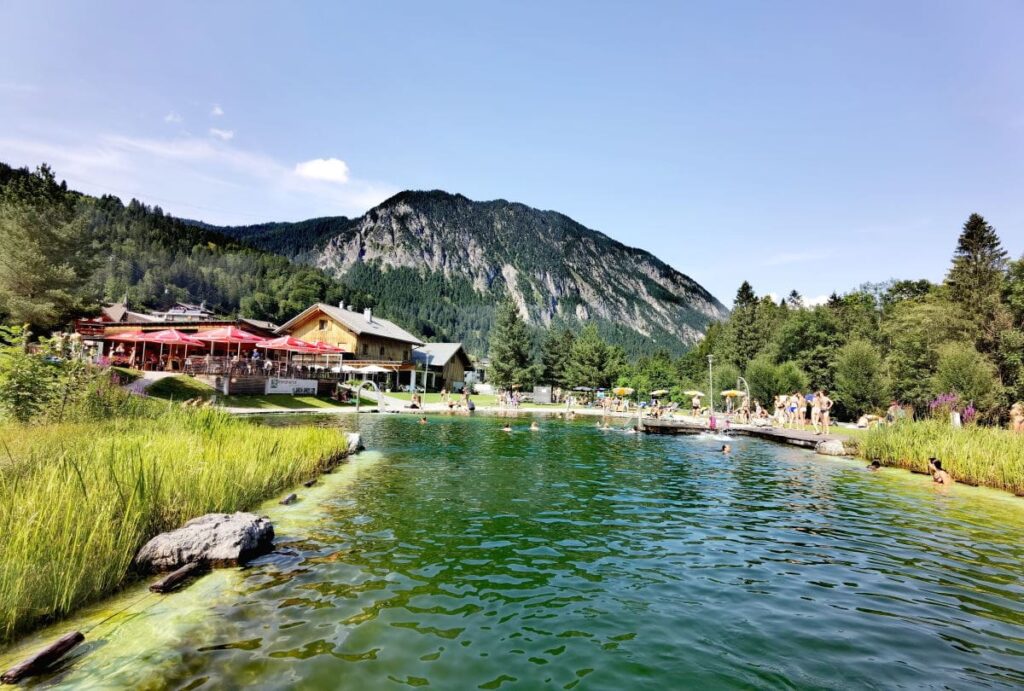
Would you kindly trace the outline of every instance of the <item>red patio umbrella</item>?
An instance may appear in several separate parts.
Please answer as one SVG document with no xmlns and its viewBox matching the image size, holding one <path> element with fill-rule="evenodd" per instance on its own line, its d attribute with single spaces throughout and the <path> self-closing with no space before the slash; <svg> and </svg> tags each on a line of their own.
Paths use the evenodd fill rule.
<svg viewBox="0 0 1024 691">
<path fill-rule="evenodd" d="M 279 350 L 289 352 L 288 360 L 290 367 L 291 359 L 291 353 L 295 352 L 306 353 L 314 353 L 318 352 L 316 348 L 312 343 L 290 336 L 283 336 L 278 338 L 257 343 L 255 347 L 271 350 Z"/>
<path fill-rule="evenodd" d="M 197 339 L 211 343 L 223 343 L 227 345 L 234 344 L 238 344 L 238 350 L 239 356 L 242 344 L 255 344 L 265 341 L 264 337 L 253 334 L 232 325 L 202 332 L 195 335 Z"/>
<path fill-rule="evenodd" d="M 184 345 L 186 358 L 189 346 L 205 347 L 205 343 L 195 337 L 172 328 L 156 332 L 150 334 L 146 334 L 145 342 L 159 343 L 161 346 L 160 354 L 162 358 L 162 349 L 164 344 L 171 345 Z"/>
<path fill-rule="evenodd" d="M 130 331 L 116 334 L 105 339 L 111 341 L 130 342 L 134 343 L 143 342 L 143 348 L 142 355 L 144 356 L 146 335 L 140 331 Z M 134 357 L 131 365 L 134 366 Z"/>
<path fill-rule="evenodd" d="M 333 344 L 329 344 L 319 340 L 312 343 L 312 345 L 316 350 L 318 354 L 322 354 L 326 356 L 334 354 L 342 354 L 348 351 L 344 348 Z M 329 358 L 326 363 L 329 364 Z"/>
<path fill-rule="evenodd" d="M 303 352 L 308 353 L 317 352 L 316 346 L 309 342 L 290 336 L 284 336 L 270 340 L 266 340 L 256 343 L 256 347 L 272 350 L 280 350 L 292 352 Z"/>
<path fill-rule="evenodd" d="M 146 334 L 140 331 L 133 331 L 131 332 L 125 332 L 107 337 L 107 340 L 134 342 L 146 340 Z"/>
</svg>

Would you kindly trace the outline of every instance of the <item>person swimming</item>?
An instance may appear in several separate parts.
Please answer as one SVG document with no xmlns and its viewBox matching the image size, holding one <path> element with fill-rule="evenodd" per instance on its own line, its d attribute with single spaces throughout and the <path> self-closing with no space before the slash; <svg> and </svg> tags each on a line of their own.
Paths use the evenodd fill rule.
<svg viewBox="0 0 1024 691">
<path fill-rule="evenodd" d="M 954 482 L 949 474 L 942 467 L 941 461 L 938 459 L 933 457 L 929 459 L 929 469 L 932 473 L 933 482 L 939 484 L 946 485 L 950 485 Z"/>
<path fill-rule="evenodd" d="M 423 417 L 420 417 L 418 422 L 422 425 L 424 424 L 428 424 L 428 420 L 425 416 L 421 416 Z"/>
<path fill-rule="evenodd" d="M 540 429 L 538 424 L 535 420 L 531 422 L 530 429 L 532 431 L 539 431 Z"/>
<path fill-rule="evenodd" d="M 511 432 L 512 430 L 510 423 L 505 423 L 503 427 L 500 429 L 505 432 Z"/>
<path fill-rule="evenodd" d="M 727 454 L 731 452 L 731 446 L 728 444 L 724 444 L 721 448 L 721 453 Z"/>
<path fill-rule="evenodd" d="M 879 460 L 874 460 L 867 466 L 867 470 L 872 472 L 877 471 L 881 469 L 881 465 Z"/>
</svg>

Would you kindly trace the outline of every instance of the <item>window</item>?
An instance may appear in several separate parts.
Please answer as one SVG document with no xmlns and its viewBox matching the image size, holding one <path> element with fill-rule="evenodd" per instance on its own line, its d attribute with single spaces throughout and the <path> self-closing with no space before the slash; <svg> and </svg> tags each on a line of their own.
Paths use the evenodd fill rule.
<svg viewBox="0 0 1024 691">
<path fill-rule="evenodd" d="M 319 328 L 320 331 L 324 331 L 327 330 L 327 325 L 328 323 L 326 319 L 320 319 L 318 324 Z"/>
<path fill-rule="evenodd" d="M 379 352 L 381 359 L 384 359 L 385 355 L 385 347 L 380 345 Z"/>
<path fill-rule="evenodd" d="M 364 343 L 362 346 L 362 353 L 363 355 L 367 355 L 369 351 L 368 350 L 368 345 Z"/>
</svg>

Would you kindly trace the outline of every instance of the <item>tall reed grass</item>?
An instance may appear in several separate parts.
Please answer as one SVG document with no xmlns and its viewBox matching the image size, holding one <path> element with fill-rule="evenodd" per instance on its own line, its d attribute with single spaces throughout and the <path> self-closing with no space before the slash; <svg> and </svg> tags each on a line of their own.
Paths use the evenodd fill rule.
<svg viewBox="0 0 1024 691">
<path fill-rule="evenodd" d="M 106 421 L 35 425 L 0 424 L 0 587 L 0 642 L 48 619 L 57 618 L 113 590 L 131 578 L 130 565 L 136 550 L 150 537 L 206 512 L 243 510 L 317 472 L 345 450 L 345 436 L 336 430 L 310 427 L 262 427 L 213 410 L 173 408 L 164 404 L 156 414 L 153 407 L 139 409 L 137 417 L 117 417 Z"/>
<path fill-rule="evenodd" d="M 1006 490 L 1024 496 L 1024 436 L 1003 429 L 975 426 L 954 428 L 947 422 L 929 420 L 916 422 L 909 421 L 873 429 L 859 440 L 860 454 L 868 460 L 881 459 L 887 464 L 927 473 L 929 457 L 937 457 L 942 461 L 943 467 L 956 481 Z"/>
</svg>

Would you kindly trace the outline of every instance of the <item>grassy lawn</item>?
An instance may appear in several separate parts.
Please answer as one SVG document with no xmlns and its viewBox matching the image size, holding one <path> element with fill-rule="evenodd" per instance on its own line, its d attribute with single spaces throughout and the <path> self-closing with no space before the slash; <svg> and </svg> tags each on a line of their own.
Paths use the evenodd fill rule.
<svg viewBox="0 0 1024 691">
<path fill-rule="evenodd" d="M 224 406 L 231 407 L 273 410 L 288 409 L 354 407 L 354 403 L 341 403 L 332 399 L 304 395 L 273 394 L 261 396 L 243 396 L 239 395 L 219 397 L 218 403 Z M 363 406 L 375 406 L 376 402 L 364 398 L 360 400 Z"/>
<path fill-rule="evenodd" d="M 150 397 L 179 401 L 197 398 L 208 398 L 217 394 L 216 390 L 203 382 L 192 377 L 181 375 L 177 375 L 157 380 L 145 390 Z"/>
<path fill-rule="evenodd" d="M 142 376 L 142 372 L 141 371 L 125 367 L 114 366 L 110 368 L 111 375 L 115 375 L 119 378 L 120 384 L 124 385 L 134 382 Z"/>
<path fill-rule="evenodd" d="M 477 406 L 493 406 L 497 404 L 497 399 L 495 395 L 472 395 L 471 399 Z M 426 393 L 421 395 L 424 404 L 437 404 L 441 403 L 441 398 L 439 393 Z M 388 397 L 407 401 L 411 401 L 412 394 L 408 392 L 393 392 L 385 394 Z M 458 400 L 460 394 L 452 394 L 452 400 Z"/>
<path fill-rule="evenodd" d="M 215 389 L 192 377 L 180 375 L 160 379 L 147 389 L 147 394 L 151 397 L 168 400 L 181 401 L 198 398 L 207 399 L 217 395 L 217 404 L 229 407 L 269 410 L 282 410 L 312 408 L 354 407 L 354 403 L 341 403 L 332 399 L 305 395 L 274 394 L 268 395 L 243 395 L 221 396 Z M 363 397 L 360 403 L 365 406 L 374 406 L 376 402 Z"/>
</svg>

